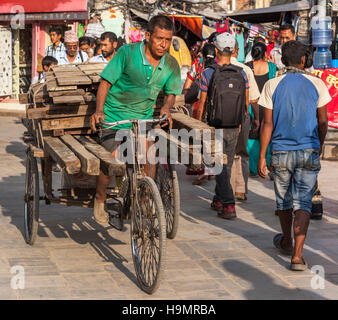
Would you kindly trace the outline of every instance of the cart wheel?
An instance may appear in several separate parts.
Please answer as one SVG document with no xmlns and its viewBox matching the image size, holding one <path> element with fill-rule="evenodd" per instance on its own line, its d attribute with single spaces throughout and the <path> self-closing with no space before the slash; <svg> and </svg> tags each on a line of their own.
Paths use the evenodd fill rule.
<svg viewBox="0 0 338 320">
<path fill-rule="evenodd" d="M 27 151 L 26 171 L 25 192 L 24 219 L 25 239 L 27 244 L 33 245 L 35 241 L 38 229 L 39 211 L 39 178 L 37 162 L 36 158 L 33 157 L 31 151 Z"/>
<path fill-rule="evenodd" d="M 178 225 L 180 210 L 180 195 L 178 178 L 176 170 L 174 169 L 172 165 L 160 164 L 157 169 L 156 177 L 156 181 L 162 200 L 165 212 L 167 237 L 170 239 L 174 239 L 177 233 Z"/>
<path fill-rule="evenodd" d="M 137 278 L 142 290 L 149 294 L 153 293 L 158 289 L 165 265 L 166 235 L 165 216 L 161 199 L 159 192 L 155 183 L 150 177 L 143 177 L 137 181 L 138 187 L 137 197 L 132 205 L 131 226 L 131 243 L 133 260 Z"/>
</svg>

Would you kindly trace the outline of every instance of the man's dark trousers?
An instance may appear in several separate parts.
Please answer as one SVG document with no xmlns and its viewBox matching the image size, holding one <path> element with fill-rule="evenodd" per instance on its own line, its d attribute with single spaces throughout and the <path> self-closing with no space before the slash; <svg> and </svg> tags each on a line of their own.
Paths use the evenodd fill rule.
<svg viewBox="0 0 338 320">
<path fill-rule="evenodd" d="M 216 175 L 216 186 L 215 191 L 214 202 L 219 201 L 224 205 L 235 204 L 234 194 L 232 188 L 230 181 L 231 175 L 231 170 L 235 154 L 236 147 L 239 133 L 239 128 L 225 128 L 227 129 L 220 129 L 223 130 L 223 153 L 227 155 L 227 164 L 223 166 L 222 172 L 218 175 Z"/>
</svg>

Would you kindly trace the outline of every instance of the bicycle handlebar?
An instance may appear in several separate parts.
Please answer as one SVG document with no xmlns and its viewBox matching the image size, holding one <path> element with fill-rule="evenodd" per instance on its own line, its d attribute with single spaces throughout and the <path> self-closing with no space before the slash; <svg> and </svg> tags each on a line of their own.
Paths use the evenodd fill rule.
<svg viewBox="0 0 338 320">
<path fill-rule="evenodd" d="M 151 123 L 155 123 L 164 121 L 167 119 L 167 115 L 165 114 L 161 120 L 161 118 L 149 119 L 130 119 L 113 122 L 106 122 L 101 119 L 100 120 L 100 124 L 103 125 L 110 126 L 104 129 L 110 129 L 116 126 L 129 123 L 138 123 L 142 122 Z"/>
</svg>

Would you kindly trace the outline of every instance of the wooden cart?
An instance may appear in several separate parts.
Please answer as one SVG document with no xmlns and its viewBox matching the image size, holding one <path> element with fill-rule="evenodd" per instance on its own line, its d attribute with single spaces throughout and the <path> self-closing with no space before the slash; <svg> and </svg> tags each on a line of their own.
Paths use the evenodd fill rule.
<svg viewBox="0 0 338 320">
<path fill-rule="evenodd" d="M 24 122 L 28 130 L 23 138 L 28 145 L 27 151 L 25 193 L 25 239 L 28 244 L 33 245 L 36 239 L 39 220 L 39 203 L 42 199 L 47 204 L 55 203 L 70 206 L 93 207 L 95 192 L 95 177 L 99 175 L 101 169 L 106 175 L 118 177 L 119 184 L 115 187 L 107 190 L 107 209 L 110 215 L 110 225 L 119 230 L 123 230 L 123 220 L 130 217 L 131 243 L 133 259 L 136 273 L 141 289 L 150 294 L 158 288 L 163 271 L 165 260 L 166 237 L 173 239 L 177 232 L 180 209 L 179 187 L 177 174 L 173 165 L 168 162 L 158 166 L 155 182 L 135 166 L 120 163 L 105 149 L 99 144 L 97 135 L 92 133 L 89 124 L 90 117 L 95 111 L 95 97 L 100 79 L 99 75 L 105 66 L 104 64 L 81 64 L 55 67 L 46 74 L 45 82 L 32 86 L 29 93 L 21 98 L 21 102 L 27 102 L 27 116 Z M 197 127 L 201 130 L 206 129 L 205 125 L 181 113 L 173 114 L 175 127 L 182 128 Z M 55 165 L 61 168 L 63 179 L 61 187 L 53 189 L 52 172 Z M 40 164 L 44 194 L 40 196 L 38 160 Z M 73 182 L 81 177 L 88 180 L 87 186 L 80 186 Z M 193 157 L 193 150 L 177 142 L 178 150 L 189 149 L 189 156 Z M 133 128 L 137 129 L 138 122 L 133 122 Z M 138 162 L 136 149 L 134 162 Z M 200 167 L 202 163 L 193 165 Z"/>
</svg>

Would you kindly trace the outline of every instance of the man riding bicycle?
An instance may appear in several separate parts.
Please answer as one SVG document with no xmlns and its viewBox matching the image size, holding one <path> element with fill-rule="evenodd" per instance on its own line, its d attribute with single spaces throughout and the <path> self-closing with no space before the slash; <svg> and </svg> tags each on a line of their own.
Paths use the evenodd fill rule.
<svg viewBox="0 0 338 320">
<path fill-rule="evenodd" d="M 96 125 L 102 120 L 109 122 L 131 119 L 145 119 L 152 118 L 154 109 L 158 94 L 162 89 L 166 97 L 164 105 L 160 112 L 161 119 L 166 114 L 171 128 L 172 122 L 170 111 L 175 102 L 175 96 L 181 94 L 181 82 L 180 69 L 176 60 L 168 54 L 173 35 L 174 26 L 169 17 L 159 15 L 152 18 L 149 22 L 144 42 L 125 45 L 120 48 L 101 74 L 102 79 L 97 94 L 96 112 L 91 116 L 91 129 L 96 132 Z M 97 183 L 96 195 L 94 202 L 94 218 L 98 223 L 107 224 L 110 216 L 104 209 L 104 203 L 106 199 L 106 189 L 113 178 L 100 173 Z M 104 133 L 101 138 L 101 144 L 108 150 L 114 154 L 121 142 L 114 139 L 118 129 L 127 130 L 131 128 L 131 124 L 125 124 L 115 127 L 117 128 Z"/>
</svg>

